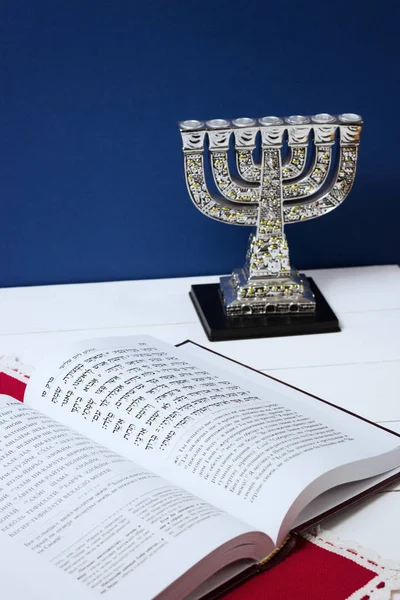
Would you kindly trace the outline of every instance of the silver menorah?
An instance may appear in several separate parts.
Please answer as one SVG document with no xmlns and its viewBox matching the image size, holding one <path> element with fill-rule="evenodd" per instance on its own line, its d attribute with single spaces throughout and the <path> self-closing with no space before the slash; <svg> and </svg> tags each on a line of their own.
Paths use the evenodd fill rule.
<svg viewBox="0 0 400 600">
<path fill-rule="evenodd" d="M 362 118 L 358 114 L 347 113 L 336 116 L 322 113 L 310 117 L 298 115 L 283 118 L 270 116 L 259 119 L 241 118 L 232 120 L 216 119 L 208 121 L 188 120 L 179 123 L 183 144 L 185 174 L 188 191 L 195 206 L 208 217 L 230 224 L 256 227 L 256 234 L 251 234 L 244 267 L 233 271 L 232 276 L 219 279 L 227 316 L 273 313 L 314 313 L 316 304 L 307 279 L 291 267 L 284 225 L 309 220 L 323 215 L 339 206 L 349 193 L 355 177 Z M 220 195 L 211 193 L 207 187 L 205 169 L 206 136 L 214 182 Z M 232 134 L 234 139 L 237 175 L 232 173 L 228 158 Z M 256 146 L 258 132 L 261 137 L 261 162 L 255 162 L 253 152 Z M 338 158 L 333 161 L 333 150 L 337 136 L 339 140 Z M 289 151 L 282 157 L 285 132 Z"/>
</svg>

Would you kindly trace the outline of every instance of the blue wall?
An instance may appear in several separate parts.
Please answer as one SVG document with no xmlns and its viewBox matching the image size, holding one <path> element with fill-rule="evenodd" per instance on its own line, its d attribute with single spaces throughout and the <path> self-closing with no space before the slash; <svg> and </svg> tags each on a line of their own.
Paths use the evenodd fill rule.
<svg viewBox="0 0 400 600">
<path fill-rule="evenodd" d="M 184 185 L 180 137 L 175 123 L 180 119 L 327 112 L 360 112 L 365 119 L 356 184 L 342 207 L 320 219 L 287 228 L 293 263 L 300 267 L 326 267 L 400 262 L 398 231 L 400 212 L 398 151 L 394 126 L 399 114 L 397 3 L 339 0 L 335 2 L 286 0 L 176 1 L 18 0 L 0 3 L 0 217 L 0 282 L 1 286 L 208 274 L 228 271 L 242 263 L 249 230 L 214 222 L 199 213 L 191 203 Z"/>
</svg>

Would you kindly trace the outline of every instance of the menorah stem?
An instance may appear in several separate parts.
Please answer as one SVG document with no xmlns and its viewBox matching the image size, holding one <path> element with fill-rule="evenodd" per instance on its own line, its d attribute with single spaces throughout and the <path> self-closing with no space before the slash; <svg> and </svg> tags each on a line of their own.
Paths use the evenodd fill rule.
<svg viewBox="0 0 400 600">
<path fill-rule="evenodd" d="M 234 270 L 231 278 L 221 278 L 221 286 L 225 301 L 226 308 L 228 315 L 265 312 L 267 306 L 267 312 L 314 312 L 315 302 L 307 281 L 300 277 L 296 271 L 291 271 L 288 247 L 284 232 L 283 205 L 282 164 L 281 152 L 283 131 L 271 129 L 263 134 L 262 151 L 260 196 L 256 234 L 250 236 L 249 245 L 245 264 L 243 268 Z"/>
<path fill-rule="evenodd" d="M 270 277 L 285 277 L 290 270 L 288 250 L 283 228 L 282 170 L 280 144 L 274 147 L 264 146 L 262 152 L 261 181 L 261 187 L 257 228 L 257 232 L 250 244 L 249 269 L 249 280 Z"/>
</svg>

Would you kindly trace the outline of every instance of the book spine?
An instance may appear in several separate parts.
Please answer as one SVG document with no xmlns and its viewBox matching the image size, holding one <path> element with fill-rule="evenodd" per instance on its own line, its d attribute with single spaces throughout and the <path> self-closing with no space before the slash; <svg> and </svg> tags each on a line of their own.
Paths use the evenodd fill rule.
<svg viewBox="0 0 400 600">
<path fill-rule="evenodd" d="M 291 538 L 291 537 L 290 533 L 285 539 L 282 544 L 278 547 L 270 554 L 264 559 L 262 560 L 258 563 L 259 567 L 263 567 L 269 562 L 284 548 Z"/>
</svg>

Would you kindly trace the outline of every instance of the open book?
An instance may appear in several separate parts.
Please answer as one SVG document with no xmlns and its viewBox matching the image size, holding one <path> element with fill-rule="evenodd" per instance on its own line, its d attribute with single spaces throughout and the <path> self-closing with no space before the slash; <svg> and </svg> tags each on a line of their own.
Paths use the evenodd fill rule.
<svg viewBox="0 0 400 600">
<path fill-rule="evenodd" d="M 111 600 L 184 599 L 216 597 L 233 582 L 238 582 L 273 563 L 291 546 L 291 533 L 400 476 L 400 448 L 398 435 L 189 342 L 175 348 L 150 337 L 122 337 L 86 341 L 54 350 L 53 355 L 37 366 L 26 390 L 24 404 L 0 395 L 0 556 L 2 589 L 4 598 L 42 600 L 76 598 L 88 600 L 104 596 Z"/>
</svg>

